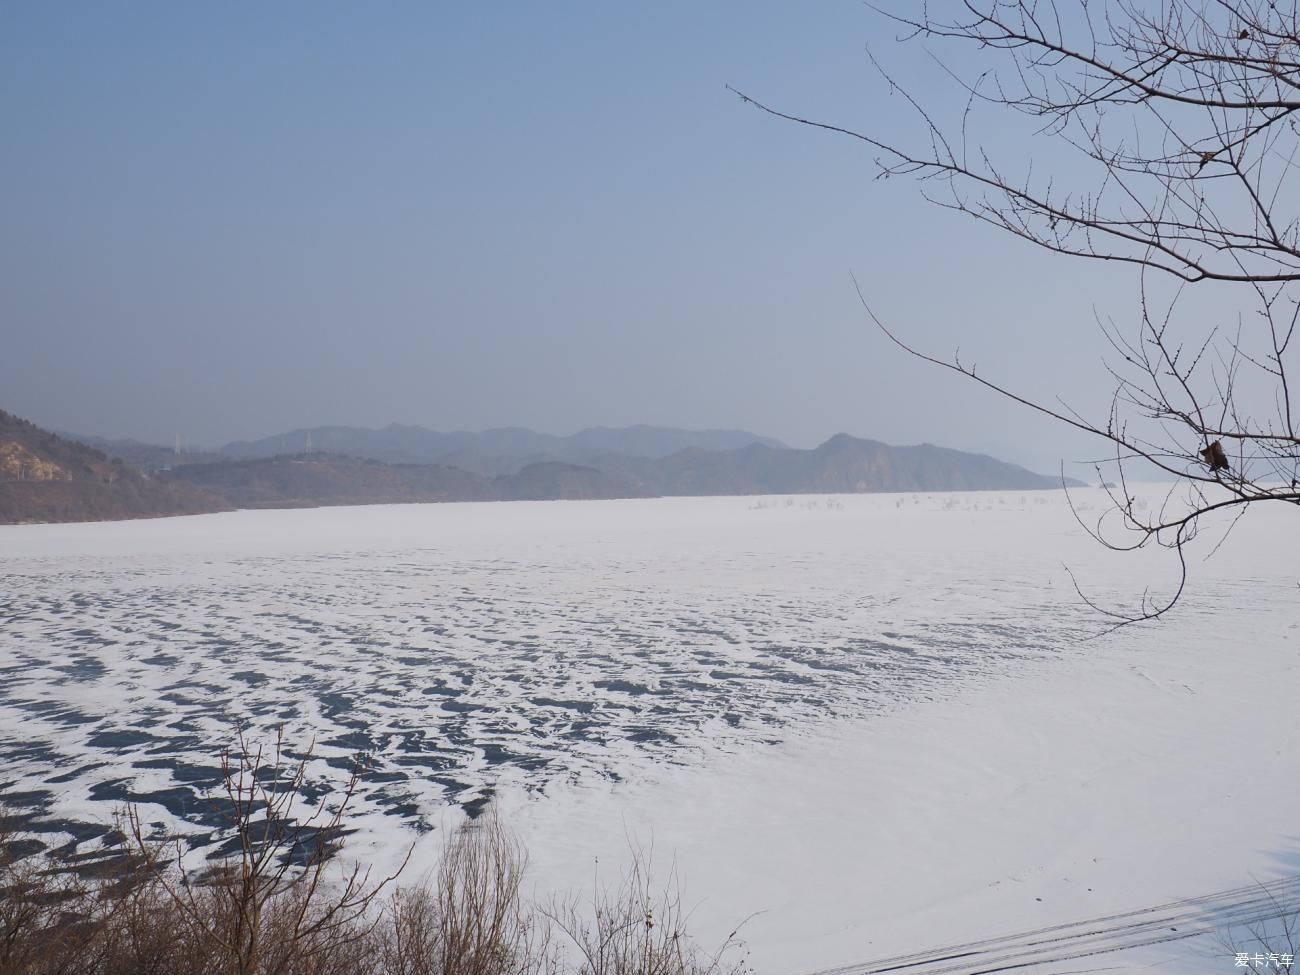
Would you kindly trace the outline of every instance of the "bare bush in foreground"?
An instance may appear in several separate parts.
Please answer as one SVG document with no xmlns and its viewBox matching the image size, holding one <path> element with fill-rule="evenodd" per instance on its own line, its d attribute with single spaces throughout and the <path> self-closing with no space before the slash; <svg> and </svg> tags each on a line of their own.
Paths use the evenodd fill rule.
<svg viewBox="0 0 1300 975">
<path fill-rule="evenodd" d="M 396 876 L 371 883 L 369 872 L 358 865 L 329 872 L 338 864 L 330 857 L 339 843 L 345 814 L 359 781 L 355 772 L 332 809 L 324 800 L 314 809 L 303 809 L 308 755 L 295 761 L 288 757 L 282 731 L 271 749 L 250 745 L 240 732 L 237 749 L 222 754 L 223 797 L 229 817 L 235 854 L 213 865 L 204 877 L 192 878 L 181 861 L 181 846 L 176 842 L 176 870 L 156 870 L 155 888 L 179 917 L 181 927 L 203 952 L 213 955 L 218 970 L 236 975 L 287 975 L 297 972 L 348 971 L 340 966 L 371 934 L 376 924 L 377 897 Z M 136 848 L 156 867 L 163 856 L 158 844 L 147 837 L 137 809 L 128 809 L 127 820 Z"/>
<path fill-rule="evenodd" d="M 690 915 L 684 908 L 675 870 L 671 871 L 667 884 L 661 888 L 652 880 L 652 857 L 636 849 L 629 869 L 618 885 L 602 888 L 597 880 L 589 906 L 574 897 L 554 904 L 547 913 L 563 937 L 571 944 L 579 959 L 578 975 L 740 975 L 748 971 L 737 929 L 712 954 L 698 946 L 686 931 Z"/>
<path fill-rule="evenodd" d="M 400 889 L 390 900 L 384 947 L 385 970 L 396 975 L 521 975 L 544 971 L 547 963 L 547 937 L 544 929 L 522 903 L 521 892 L 527 857 L 521 845 L 505 831 L 493 812 L 461 827 L 445 851 L 433 886 Z"/>
<path fill-rule="evenodd" d="M 744 964 L 723 960 L 737 950 L 734 933 L 716 954 L 706 955 L 687 936 L 679 891 L 653 889 L 647 862 L 637 858 L 620 888 L 597 892 L 593 921 L 571 901 L 558 911 L 538 911 L 521 897 L 527 854 L 491 813 L 462 826 L 450 840 L 429 883 L 398 888 L 394 876 L 372 883 L 362 866 L 344 867 L 337 855 L 356 777 L 333 803 L 308 804 L 304 794 L 307 758 L 289 759 L 282 736 L 268 749 L 252 746 L 241 735 L 236 748 L 223 756 L 223 802 L 230 815 L 227 854 L 198 872 L 186 864 L 179 840 L 151 834 L 138 808 L 130 807 L 121 816 L 123 844 L 101 875 L 86 880 L 52 854 L 24 855 L 19 835 L 0 826 L 0 975 L 462 975 L 739 975 Z M 567 936 L 578 956 L 573 964 L 552 940 L 554 932 Z"/>
</svg>

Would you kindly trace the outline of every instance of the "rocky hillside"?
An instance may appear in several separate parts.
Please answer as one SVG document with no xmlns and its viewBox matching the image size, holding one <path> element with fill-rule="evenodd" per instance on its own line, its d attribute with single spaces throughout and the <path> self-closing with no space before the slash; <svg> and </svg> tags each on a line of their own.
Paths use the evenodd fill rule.
<svg viewBox="0 0 1300 975">
<path fill-rule="evenodd" d="M 0 524 L 110 520 L 208 512 L 226 510 L 231 506 L 218 496 L 185 485 L 152 478 L 92 448 L 40 428 L 6 412 L 0 410 Z"/>
</svg>

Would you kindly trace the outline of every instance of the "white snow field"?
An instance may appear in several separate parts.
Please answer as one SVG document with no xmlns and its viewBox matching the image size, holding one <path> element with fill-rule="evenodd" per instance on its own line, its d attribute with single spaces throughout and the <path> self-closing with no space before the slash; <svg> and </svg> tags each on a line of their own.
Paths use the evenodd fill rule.
<svg viewBox="0 0 1300 975">
<path fill-rule="evenodd" d="M 1294 707 L 1300 688 L 1298 516 L 1286 508 L 1252 510 L 1211 559 L 1212 531 L 1197 541 L 1185 601 L 1165 620 L 1101 635 L 1105 622 L 1079 600 L 1064 566 L 1096 601 L 1132 604 L 1147 585 L 1162 595 L 1177 581 L 1169 553 L 1111 554 L 1083 535 L 1060 491 L 962 494 L 458 504 L 247 512 L 136 522 L 0 528 L 0 801 L 26 814 L 45 843 L 93 848 L 121 801 L 142 802 L 147 819 L 191 833 L 198 850 L 221 840 L 206 798 L 216 781 L 219 750 L 240 720 L 261 740 L 279 723 L 300 748 L 314 738 L 313 787 L 337 787 L 355 760 L 365 767 L 346 856 L 392 864 L 414 841 L 413 874 L 428 870 L 450 825 L 492 800 L 530 850 L 530 875 L 538 898 L 614 876 L 639 843 L 665 872 L 675 864 L 700 940 L 719 943 L 738 922 L 757 972 L 989 972 L 1239 972 L 1234 951 L 1260 952 L 1259 972 L 1281 969 L 1240 923 L 1300 903 L 1300 804 Z M 1104 510 L 1101 491 L 1072 492 L 1085 519 Z"/>
</svg>

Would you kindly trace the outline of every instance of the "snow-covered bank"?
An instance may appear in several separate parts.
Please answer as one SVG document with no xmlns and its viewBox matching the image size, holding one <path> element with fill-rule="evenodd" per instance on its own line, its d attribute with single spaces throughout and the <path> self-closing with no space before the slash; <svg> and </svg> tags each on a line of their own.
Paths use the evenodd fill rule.
<svg viewBox="0 0 1300 975">
<path fill-rule="evenodd" d="M 637 841 L 676 863 L 704 940 L 720 940 L 742 918 L 758 972 L 803 972 L 1147 907 L 1299 871 L 1290 700 L 1300 687 L 1294 515 L 1286 510 L 1252 512 L 1212 561 L 1194 560 L 1186 602 L 1165 622 L 1086 640 L 1102 626 L 1081 604 L 1061 563 L 1099 600 L 1129 599 L 1174 581 L 1167 553 L 1112 554 L 1084 538 L 1060 495 L 1015 493 L 427 506 L 233 514 L 127 524 L 0 529 L 0 750 L 6 790 L 47 790 L 53 815 L 90 818 L 123 794 L 140 796 L 157 819 L 185 826 L 184 791 L 236 716 L 262 729 L 280 721 L 317 738 L 321 778 L 358 752 L 384 776 L 362 789 L 352 853 L 390 863 L 414 836 L 410 824 L 453 824 L 456 804 L 493 793 L 529 848 L 538 895 L 590 886 L 595 857 L 608 877 Z M 1042 970 L 1230 971 L 1233 956 L 1205 940 Z M 444 830 L 420 838 L 412 871 L 427 870 Z M 1086 516 L 1102 510 L 1097 491 L 1075 495 Z"/>
<path fill-rule="evenodd" d="M 510 802 L 506 814 L 532 851 L 535 879 L 560 889 L 586 883 L 595 856 L 608 871 L 627 856 L 627 836 L 652 840 L 661 857 L 672 854 L 691 894 L 702 899 L 696 918 L 715 939 L 751 912 L 763 912 L 743 929 L 760 972 L 807 971 L 1130 910 L 1284 875 L 1297 865 L 1294 703 L 1297 661 L 1294 623 L 1256 628 L 1253 651 L 1234 640 L 1234 621 L 1224 620 L 1191 640 L 1174 625 L 1144 639 L 1092 645 L 1082 654 L 882 716 L 827 728 L 772 750 L 751 750 L 710 768 L 677 768 L 612 790 L 566 789 L 542 802 Z M 1178 971 L 1227 971 L 1233 959 L 1209 942 L 1204 967 L 1188 968 L 1180 947 Z M 1105 965 L 1144 970 L 1169 951 L 1107 957 Z"/>
<path fill-rule="evenodd" d="M 1300 872 L 1300 801 L 1293 711 L 1300 688 L 1300 614 L 1287 520 L 1258 511 L 1211 562 L 1194 564 L 1194 591 L 1177 613 L 1160 623 L 1074 644 L 1058 658 L 1025 663 L 995 678 L 964 684 L 942 699 L 901 704 L 883 714 L 809 730 L 777 748 L 747 751 L 706 767 L 673 768 L 611 790 L 553 789 L 545 802 L 509 801 L 507 818 L 524 833 L 542 887 L 578 887 L 590 877 L 593 856 L 611 871 L 628 856 L 628 837 L 653 842 L 661 859 L 672 856 L 698 904 L 697 921 L 716 940 L 747 915 L 761 911 L 742 929 L 760 972 L 801 972 L 895 956 L 921 957 L 925 949 L 1119 913 Z M 1235 969 L 1232 953 L 1215 935 L 1034 970 L 1226 972 Z M 1070 547 L 1074 559 L 1099 564 L 1109 558 Z M 1236 929 L 1237 947 L 1260 950 Z M 1218 928 L 1211 909 L 1196 926 Z"/>
</svg>

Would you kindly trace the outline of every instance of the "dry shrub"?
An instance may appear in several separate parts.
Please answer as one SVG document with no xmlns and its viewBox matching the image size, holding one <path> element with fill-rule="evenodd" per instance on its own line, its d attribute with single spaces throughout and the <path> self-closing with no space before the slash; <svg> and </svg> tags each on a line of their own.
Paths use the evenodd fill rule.
<svg viewBox="0 0 1300 975">
<path fill-rule="evenodd" d="M 95 966 L 83 970 L 89 975 L 205 975 L 216 970 L 214 957 L 202 942 L 192 921 L 170 898 L 154 878 L 108 898 L 109 910 L 99 930 Z"/>
<path fill-rule="evenodd" d="M 354 971 L 378 922 L 378 897 L 394 876 L 373 884 L 359 864 L 333 878 L 327 875 L 358 780 L 355 774 L 332 809 L 323 802 L 300 819 L 309 753 L 295 762 L 288 758 L 282 731 L 270 750 L 250 745 L 240 732 L 237 749 L 222 755 L 224 797 L 232 823 L 234 855 L 214 865 L 204 876 L 191 880 L 180 864 L 180 843 L 176 843 L 176 869 L 155 871 L 154 904 L 163 903 L 187 945 L 186 958 L 201 959 L 208 969 L 230 975 L 324 975 Z M 156 865 L 161 859 L 160 847 L 146 837 L 137 811 L 128 810 L 130 833 L 138 850 Z"/>
<path fill-rule="evenodd" d="M 579 965 L 576 975 L 739 975 L 747 971 L 743 943 L 738 940 L 739 926 L 715 951 L 709 952 L 696 943 L 686 931 L 690 913 L 685 910 L 675 867 L 661 888 L 652 879 L 652 855 L 635 848 L 630 866 L 618 885 L 603 888 L 597 879 L 588 910 L 575 897 L 557 903 L 546 913 L 575 950 Z"/>
<path fill-rule="evenodd" d="M 12 827 L 8 816 L 0 814 L 0 975 L 19 975 L 23 973 L 75 971 L 95 940 L 98 919 L 90 889 L 76 877 L 55 871 L 42 859 L 21 856 L 22 837 Z"/>
<path fill-rule="evenodd" d="M 496 816 L 490 813 L 460 828 L 446 849 L 433 887 L 403 888 L 392 899 L 384 953 L 387 971 L 397 975 L 527 975 L 546 969 L 547 939 L 545 930 L 522 904 L 521 889 L 527 858 L 520 844 L 505 831 Z"/>
<path fill-rule="evenodd" d="M 250 745 L 240 734 L 237 748 L 223 754 L 223 803 L 228 812 L 231 854 L 195 877 L 183 867 L 181 840 L 149 836 L 138 809 L 129 806 L 120 819 L 128 849 L 108 875 L 88 882 L 51 857 L 16 857 L 16 842 L 0 832 L 0 975 L 343 975 L 372 970 L 381 914 L 379 896 L 393 877 L 374 883 L 360 866 L 344 869 L 332 858 L 357 781 L 355 775 L 334 805 L 303 810 L 307 758 L 289 760 L 282 735 L 269 750 Z"/>
<path fill-rule="evenodd" d="M 674 884 L 661 893 L 653 889 L 647 860 L 637 857 L 620 887 L 595 893 L 590 917 L 573 899 L 545 912 L 525 904 L 521 895 L 527 856 L 492 813 L 461 827 L 450 840 L 431 883 L 392 890 L 393 876 L 374 883 L 359 865 L 346 869 L 335 856 L 356 778 L 332 806 L 303 810 L 306 760 L 288 760 L 282 737 L 268 750 L 251 746 L 241 735 L 236 749 L 223 757 L 224 802 L 230 813 L 230 855 L 197 875 L 185 869 L 179 841 L 148 836 L 138 810 L 128 807 L 120 822 L 126 845 L 105 875 L 87 880 L 47 854 L 24 857 L 17 837 L 0 823 L 0 975 L 574 975 L 736 975 L 746 967 L 728 959 L 739 949 L 734 933 L 715 954 L 705 954 L 685 935 L 680 893 Z M 553 932 L 571 944 L 568 956 L 556 950 Z"/>
</svg>

